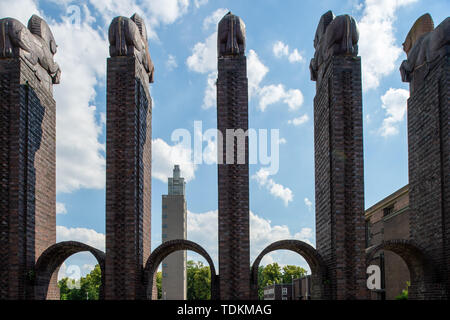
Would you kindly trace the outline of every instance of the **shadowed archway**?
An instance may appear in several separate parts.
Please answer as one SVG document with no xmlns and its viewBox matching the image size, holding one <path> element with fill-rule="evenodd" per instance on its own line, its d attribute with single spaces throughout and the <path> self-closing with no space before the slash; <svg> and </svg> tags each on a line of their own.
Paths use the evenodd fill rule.
<svg viewBox="0 0 450 320">
<path fill-rule="evenodd" d="M 90 252 L 96 258 L 101 270 L 101 285 L 99 295 L 100 300 L 104 299 L 105 257 L 105 253 L 88 245 L 74 241 L 66 241 L 57 243 L 46 249 L 39 258 L 35 267 L 35 277 L 34 281 L 35 287 L 35 300 L 44 300 L 46 299 L 49 283 L 54 273 L 62 264 L 65 260 L 74 254 L 82 252 Z"/>
<path fill-rule="evenodd" d="M 259 265 L 264 256 L 269 253 L 278 250 L 287 250 L 295 252 L 304 258 L 308 264 L 311 270 L 311 293 L 312 299 L 325 299 L 326 297 L 325 283 L 327 276 L 327 272 L 326 267 L 319 253 L 310 245 L 302 241 L 296 240 L 281 240 L 271 244 L 262 251 L 253 263 L 251 271 L 251 279 L 252 299 L 258 299 L 258 271 Z"/>
<path fill-rule="evenodd" d="M 144 272 L 144 281 L 145 299 L 152 300 L 152 285 L 155 274 L 159 265 L 166 257 L 175 252 L 185 250 L 193 251 L 201 255 L 208 262 L 211 273 L 211 300 L 217 300 L 219 292 L 219 284 L 218 277 L 216 273 L 213 261 L 207 252 L 200 245 L 188 240 L 172 240 L 164 243 L 155 249 L 151 254 L 147 261 Z"/>
<path fill-rule="evenodd" d="M 378 245 L 366 249 L 366 266 L 369 266 L 376 253 L 382 250 L 389 251 L 394 253 L 401 257 L 406 264 L 410 273 L 411 285 L 409 291 L 409 299 L 424 299 L 423 294 L 430 290 L 430 284 L 435 282 L 432 261 L 424 254 L 422 249 L 411 240 L 401 239 L 396 240 L 391 240 L 385 241 Z"/>
</svg>

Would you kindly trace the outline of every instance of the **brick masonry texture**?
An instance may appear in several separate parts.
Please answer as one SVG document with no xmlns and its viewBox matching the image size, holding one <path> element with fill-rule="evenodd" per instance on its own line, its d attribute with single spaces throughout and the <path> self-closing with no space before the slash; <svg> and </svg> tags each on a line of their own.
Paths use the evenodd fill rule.
<svg viewBox="0 0 450 320">
<path fill-rule="evenodd" d="M 135 57 L 114 57 L 107 60 L 107 90 L 106 193 L 106 252 L 105 299 L 139 299 L 144 297 L 144 289 L 142 283 L 142 273 L 144 265 L 150 255 L 151 221 L 151 130 L 152 103 L 149 91 L 148 76 Z"/>
<path fill-rule="evenodd" d="M 450 102 L 450 85 L 449 80 L 450 56 L 448 55 L 431 65 L 427 64 L 417 69 L 413 75 L 414 89 L 408 101 L 408 135 L 410 206 L 410 238 L 420 245 L 427 256 L 431 258 L 436 267 L 433 282 L 428 284 L 423 293 L 418 293 L 418 298 L 433 299 L 450 297 L 449 287 L 450 248 Z"/>
<path fill-rule="evenodd" d="M 219 255 L 220 299 L 224 300 L 237 299 L 250 299 L 250 253 L 249 230 L 249 178 L 248 155 L 248 136 L 245 141 L 245 157 L 245 164 L 237 164 L 237 143 L 234 144 L 234 150 L 235 164 L 226 164 L 226 153 L 227 147 L 226 138 L 226 129 L 237 129 L 248 130 L 248 86 L 246 62 L 246 56 L 219 57 L 218 64 L 217 97 L 217 125 L 224 138 L 224 142 L 222 146 L 223 154 L 223 164 L 218 164 L 218 197 Z"/>
<path fill-rule="evenodd" d="M 330 287 L 325 297 L 329 299 L 367 299 L 365 264 L 364 198 L 363 138 L 362 115 L 361 63 L 360 57 L 333 56 L 328 63 L 321 68 L 327 68 L 321 81 L 317 85 L 317 90 L 314 102 L 315 170 L 316 208 L 316 234 L 317 250 L 324 260 L 328 268 Z"/>
<path fill-rule="evenodd" d="M 55 165 L 56 161 L 55 142 L 55 103 L 52 93 L 43 87 L 30 68 L 19 58 L 0 60 L 0 256 L 0 299 L 34 299 L 34 291 L 31 282 L 35 263 L 41 253 L 56 241 L 56 194 Z M 56 275 L 51 280 L 48 298 L 54 299 L 60 297 L 56 285 Z"/>
</svg>

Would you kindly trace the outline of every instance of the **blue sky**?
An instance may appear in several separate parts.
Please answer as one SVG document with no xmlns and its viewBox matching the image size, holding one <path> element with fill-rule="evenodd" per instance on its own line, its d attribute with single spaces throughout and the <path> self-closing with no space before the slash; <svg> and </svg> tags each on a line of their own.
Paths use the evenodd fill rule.
<svg viewBox="0 0 450 320">
<path fill-rule="evenodd" d="M 363 88 L 365 186 L 365 204 L 367 208 L 408 183 L 406 115 L 406 100 L 409 96 L 407 84 L 401 82 L 398 69 L 405 56 L 401 45 L 412 24 L 421 15 L 429 11 L 437 26 L 450 12 L 450 2 L 443 0 L 367 0 L 329 1 L 265 0 L 252 1 L 224 0 L 88 0 L 84 1 L 58 0 L 0 0 L 0 17 L 15 17 L 25 24 L 33 12 L 43 16 L 50 24 L 59 47 L 55 58 L 62 68 L 62 83 L 53 88 L 57 105 L 57 240 L 80 240 L 104 250 L 105 214 L 105 80 L 108 52 L 107 29 L 112 18 L 118 15 L 130 17 L 134 12 L 140 13 L 147 22 L 150 52 L 155 66 L 155 83 L 150 86 L 154 104 L 153 117 L 152 242 L 153 248 L 161 243 L 161 195 L 167 193 L 167 179 L 175 162 L 181 164 L 182 174 L 187 178 L 188 238 L 201 244 L 217 259 L 217 166 L 212 164 L 195 165 L 189 157 L 189 151 L 171 139 L 172 132 L 179 128 L 188 129 L 194 136 L 194 121 L 202 121 L 203 130 L 216 127 L 215 93 L 213 84 L 216 77 L 216 28 L 218 20 L 230 9 L 245 21 L 247 32 L 248 75 L 250 88 L 249 126 L 256 129 L 280 129 L 279 173 L 267 176 L 262 165 L 250 165 L 251 247 L 252 260 L 266 246 L 277 239 L 294 238 L 315 244 L 313 118 L 313 101 L 316 84 L 310 80 L 309 62 L 314 53 L 313 38 L 320 16 L 330 9 L 337 15 L 350 13 L 357 20 L 360 32 L 359 53 L 362 59 Z M 286 252 L 277 252 L 265 257 L 262 263 L 299 264 L 306 267 L 304 260 Z M 79 265 L 84 274 L 96 263 L 89 254 L 79 254 L 67 260 L 60 274 L 69 264 Z"/>
</svg>

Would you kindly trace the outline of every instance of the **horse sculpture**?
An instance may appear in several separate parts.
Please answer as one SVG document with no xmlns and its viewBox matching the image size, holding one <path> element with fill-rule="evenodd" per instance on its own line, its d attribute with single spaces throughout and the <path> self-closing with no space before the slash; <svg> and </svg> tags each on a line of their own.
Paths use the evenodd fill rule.
<svg viewBox="0 0 450 320">
<path fill-rule="evenodd" d="M 359 34 L 356 22 L 354 18 L 348 15 L 343 15 L 335 17 L 332 11 L 328 11 L 321 17 L 315 34 L 314 43 L 315 52 L 314 57 L 311 61 L 310 65 L 311 79 L 314 81 L 320 80 L 322 76 L 319 71 L 321 65 L 329 60 L 331 56 L 342 55 L 357 56 L 358 52 L 358 46 Z"/>
<path fill-rule="evenodd" d="M 53 57 L 57 50 L 57 46 L 53 35 L 47 23 L 37 15 L 33 15 L 28 22 L 28 27 L 26 27 L 18 20 L 11 18 L 0 19 L 0 57 L 5 58 L 22 57 L 24 61 L 35 73 L 40 80 L 45 80 L 45 72 L 50 76 L 52 84 L 58 84 L 60 80 L 61 71 L 58 64 L 54 61 Z"/>
<path fill-rule="evenodd" d="M 400 69 L 403 82 L 411 82 L 411 76 L 415 69 L 425 64 L 435 62 L 438 58 L 447 54 L 450 50 L 450 17 L 448 17 L 434 29 L 434 24 L 430 14 L 425 14 L 416 21 L 408 34 L 404 43 L 403 44 L 403 48 L 407 55 L 407 59 L 402 62 Z"/>
<path fill-rule="evenodd" d="M 154 83 L 154 66 L 149 53 L 147 32 L 145 24 L 143 20 L 136 12 L 131 18 L 123 17 L 121 16 L 114 18 L 110 25 L 108 34 L 110 45 L 110 57 L 123 56 L 135 56 L 144 67 L 149 76 L 149 82 Z"/>
</svg>

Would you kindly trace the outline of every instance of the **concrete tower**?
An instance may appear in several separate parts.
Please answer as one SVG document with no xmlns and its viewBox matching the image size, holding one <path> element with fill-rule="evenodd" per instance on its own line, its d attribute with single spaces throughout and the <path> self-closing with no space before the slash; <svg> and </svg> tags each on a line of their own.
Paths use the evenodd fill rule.
<svg viewBox="0 0 450 320">
<path fill-rule="evenodd" d="M 218 207 L 220 299 L 224 300 L 235 299 L 250 299 L 250 254 L 249 231 L 249 177 L 248 154 L 248 137 L 244 134 L 248 129 L 248 86 L 245 50 L 245 25 L 241 19 L 230 12 L 220 22 L 218 28 L 218 68 L 217 91 L 217 126 L 224 139 L 223 143 L 218 145 Z"/>
<path fill-rule="evenodd" d="M 180 239 L 187 240 L 187 209 L 185 195 L 185 181 L 180 175 L 180 169 L 178 165 L 175 165 L 172 178 L 168 178 L 168 194 L 162 196 L 162 242 Z M 186 251 L 178 251 L 168 256 L 162 263 L 162 299 L 169 300 L 183 300 L 187 299 L 187 280 L 186 269 L 187 255 Z"/>
</svg>

